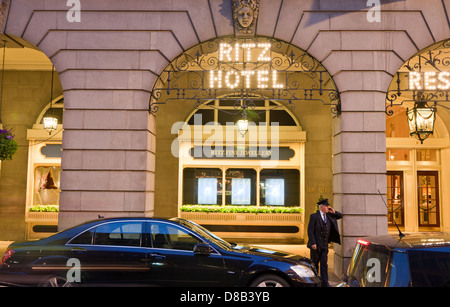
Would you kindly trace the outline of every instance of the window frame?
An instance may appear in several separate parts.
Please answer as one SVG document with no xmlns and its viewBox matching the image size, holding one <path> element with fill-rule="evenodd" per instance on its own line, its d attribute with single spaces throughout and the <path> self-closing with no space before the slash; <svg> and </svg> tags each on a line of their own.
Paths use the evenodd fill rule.
<svg viewBox="0 0 450 307">
<path fill-rule="evenodd" d="M 147 236 L 148 232 L 148 224 L 147 226 L 148 221 L 144 220 L 122 220 L 118 221 L 106 221 L 103 223 L 94 225 L 86 229 L 70 239 L 65 245 L 68 246 L 92 246 L 113 247 L 139 248 L 145 248 L 147 244 L 148 240 Z M 95 244 L 95 237 L 96 229 L 107 224 L 118 223 L 127 223 L 125 222 L 142 223 L 142 229 L 140 241 L 140 246 L 120 245 L 111 245 Z M 91 244 L 85 243 L 73 243 L 71 242 L 88 231 L 92 232 L 91 233 Z"/>
</svg>

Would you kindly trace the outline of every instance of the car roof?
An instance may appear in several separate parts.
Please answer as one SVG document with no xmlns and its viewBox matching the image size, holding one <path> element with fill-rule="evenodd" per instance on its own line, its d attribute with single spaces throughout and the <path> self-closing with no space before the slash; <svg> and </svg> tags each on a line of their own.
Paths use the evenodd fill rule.
<svg viewBox="0 0 450 307">
<path fill-rule="evenodd" d="M 421 232 L 419 233 L 404 233 L 404 237 L 401 237 L 397 234 L 392 234 L 381 236 L 366 237 L 362 238 L 372 244 L 389 247 L 391 249 L 405 249 L 403 250 L 414 249 L 436 248 L 445 247 L 450 247 L 450 232 Z"/>
<path fill-rule="evenodd" d="M 165 221 L 178 223 L 177 222 L 182 219 L 177 218 L 155 217 L 141 217 L 137 216 L 135 217 L 121 217 L 101 218 L 84 222 L 84 223 L 79 224 L 67 229 L 61 231 L 55 234 L 37 241 L 35 240 L 36 244 L 41 243 L 45 243 L 45 244 L 62 239 L 69 240 L 72 236 L 76 235 L 85 230 L 100 224 L 109 222 L 131 220 L 136 220 L 159 221 Z"/>
</svg>

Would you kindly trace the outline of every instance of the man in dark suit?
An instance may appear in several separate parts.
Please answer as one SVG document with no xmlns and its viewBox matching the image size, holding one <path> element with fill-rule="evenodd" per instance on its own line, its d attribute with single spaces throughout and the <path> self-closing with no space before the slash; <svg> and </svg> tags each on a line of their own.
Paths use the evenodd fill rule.
<svg viewBox="0 0 450 307">
<path fill-rule="evenodd" d="M 329 286 L 328 277 L 328 242 L 334 242 L 340 244 L 340 236 L 337 223 L 337 220 L 342 218 L 343 214 L 333 209 L 328 202 L 328 199 L 323 199 L 317 203 L 319 206 L 319 210 L 315 213 L 311 214 L 308 227 L 308 234 L 309 240 L 307 246 L 310 250 L 311 259 L 319 270 L 319 263 L 320 265 L 320 275 L 324 286 Z"/>
</svg>

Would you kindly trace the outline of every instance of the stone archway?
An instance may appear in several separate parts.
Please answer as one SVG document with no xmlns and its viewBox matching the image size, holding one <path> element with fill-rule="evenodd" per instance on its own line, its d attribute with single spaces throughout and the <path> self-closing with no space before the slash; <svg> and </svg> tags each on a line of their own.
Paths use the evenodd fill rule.
<svg viewBox="0 0 450 307">
<path fill-rule="evenodd" d="M 155 211 L 159 215 L 167 216 L 179 215 L 179 208 L 183 203 L 180 185 L 182 172 L 178 157 L 172 151 L 178 135 L 179 126 L 173 124 L 185 121 L 189 114 L 199 109 L 208 113 L 208 108 L 218 114 L 212 122 L 220 122 L 221 126 L 225 127 L 225 120 L 220 120 L 222 110 L 235 114 L 235 118 L 228 114 L 227 119 L 235 122 L 239 119 L 244 104 L 252 104 L 258 100 L 268 100 L 267 109 L 284 107 L 297 118 L 309 136 L 306 140 L 301 169 L 302 183 L 300 187 L 304 218 L 301 233 L 305 233 L 310 214 L 316 211 L 316 203 L 321 195 L 333 200 L 332 161 L 332 126 L 333 118 L 338 116 L 340 108 L 339 93 L 331 77 L 323 65 L 306 52 L 291 44 L 272 38 L 255 36 L 251 38 L 222 37 L 203 42 L 189 49 L 170 62 L 155 83 L 150 102 L 150 110 L 155 114 L 157 131 L 156 180 Z M 259 70 L 267 69 L 265 80 L 259 76 Z M 217 161 L 216 165 L 232 165 L 231 161 Z M 247 106 L 251 109 L 263 109 L 262 105 Z M 220 101 L 228 101 L 227 106 L 219 107 Z M 231 73 L 228 69 L 231 65 L 238 73 Z M 267 56 L 267 62 L 261 60 L 263 56 Z M 211 101 L 216 101 L 217 108 Z M 306 235 L 301 242 L 306 242 Z M 280 106 L 275 108 L 275 102 Z M 253 60 L 246 61 L 247 57 Z M 265 124 L 270 126 L 270 121 Z"/>
<path fill-rule="evenodd" d="M 447 39 L 426 47 L 407 60 L 400 68 L 393 78 L 386 96 L 386 133 L 387 153 L 386 157 L 387 163 L 388 178 L 395 176 L 403 180 L 399 181 L 395 184 L 388 184 L 389 226 L 395 231 L 395 221 L 405 232 L 432 231 L 444 231 L 450 227 L 450 222 L 447 217 L 448 205 L 447 185 L 449 185 L 448 170 L 449 135 L 448 130 L 450 119 L 448 92 L 450 85 L 448 68 L 449 64 L 448 57 L 450 50 L 449 40 Z M 410 135 L 408 122 L 407 109 L 411 110 L 415 105 L 416 101 L 424 101 L 428 106 L 436 108 L 433 134 L 419 140 Z"/>
<path fill-rule="evenodd" d="M 38 193 L 39 188 L 33 188 L 33 182 L 30 178 L 29 174 L 34 172 L 35 162 L 31 158 L 34 148 L 31 139 L 36 139 L 36 135 L 31 136 L 30 132 L 45 109 L 49 107 L 54 97 L 62 97 L 62 90 L 58 75 L 53 70 L 53 65 L 48 57 L 32 44 L 16 36 L 1 34 L 0 39 L 6 46 L 0 49 L 1 59 L 5 59 L 4 64 L 0 60 L 2 80 L 0 107 L 0 123 L 1 129 L 10 130 L 18 144 L 18 150 L 11 160 L 0 161 L 0 218 L 1 238 L 7 240 L 22 240 L 27 237 L 26 223 L 28 211 L 32 206 L 31 198 L 34 193 Z M 53 142 L 60 142 L 62 137 L 62 111 L 61 113 L 59 125 L 52 135 L 41 126 L 35 130 L 39 135 L 37 144 L 43 145 Z M 59 162 L 42 160 L 44 164 L 56 166 Z M 57 186 L 52 186 L 52 192 L 56 191 L 55 196 L 59 195 L 59 182 Z M 51 205 L 59 205 L 57 201 Z M 41 204 L 37 200 L 34 204 Z"/>
</svg>

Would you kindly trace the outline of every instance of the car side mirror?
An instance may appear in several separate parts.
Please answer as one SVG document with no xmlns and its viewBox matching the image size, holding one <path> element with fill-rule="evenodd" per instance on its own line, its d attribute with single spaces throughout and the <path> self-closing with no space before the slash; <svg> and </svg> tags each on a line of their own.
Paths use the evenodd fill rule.
<svg viewBox="0 0 450 307">
<path fill-rule="evenodd" d="M 210 245 L 207 243 L 199 243 L 195 245 L 193 250 L 195 255 L 209 255 L 212 253 L 212 249 Z"/>
</svg>

